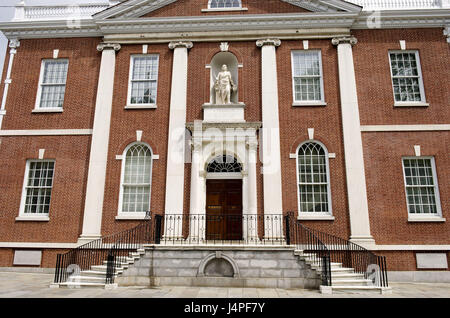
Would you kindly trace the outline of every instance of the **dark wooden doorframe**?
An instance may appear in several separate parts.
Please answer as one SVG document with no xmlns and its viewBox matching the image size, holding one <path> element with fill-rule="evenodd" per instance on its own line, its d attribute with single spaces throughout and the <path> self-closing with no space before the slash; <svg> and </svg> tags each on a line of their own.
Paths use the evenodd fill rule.
<svg viewBox="0 0 450 318">
<path fill-rule="evenodd" d="M 242 179 L 208 179 L 206 182 L 206 240 L 242 240 L 243 236 L 242 225 Z"/>
</svg>

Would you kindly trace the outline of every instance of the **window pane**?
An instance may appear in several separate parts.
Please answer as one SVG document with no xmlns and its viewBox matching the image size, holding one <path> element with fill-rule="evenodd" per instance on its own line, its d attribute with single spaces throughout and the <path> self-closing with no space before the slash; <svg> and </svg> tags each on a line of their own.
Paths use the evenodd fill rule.
<svg viewBox="0 0 450 318">
<path fill-rule="evenodd" d="M 303 52 L 297 52 L 293 53 L 294 93 L 296 101 L 318 101 L 322 100 L 321 85 L 321 78 L 320 59 L 319 52 L 315 51 L 307 51 Z"/>
<path fill-rule="evenodd" d="M 53 179 L 54 171 L 54 162 L 39 161 L 41 162 L 30 162 L 26 186 L 25 187 L 25 202 L 24 213 L 48 213 L 49 209 Z"/>
<path fill-rule="evenodd" d="M 54 60 L 50 61 L 44 61 L 44 71 L 41 86 L 41 93 L 39 107 L 42 108 L 62 108 L 64 99 L 67 74 L 68 66 L 68 60 Z"/>
<path fill-rule="evenodd" d="M 326 158 L 325 150 L 317 143 L 310 142 L 301 146 L 298 153 L 298 164 L 297 171 L 299 176 L 300 212 L 329 212 L 328 199 L 328 186 Z"/>
<path fill-rule="evenodd" d="M 418 158 L 416 159 L 404 159 L 403 162 L 406 186 L 406 191 L 409 213 L 416 214 L 418 213 L 423 214 L 436 214 L 437 210 L 435 194 L 435 180 L 433 179 L 432 164 L 431 159 Z"/>
<path fill-rule="evenodd" d="M 421 101 L 422 99 L 420 88 L 420 78 L 415 53 L 390 53 L 390 57 L 392 73 L 393 79 L 392 77 L 395 101 L 405 102 L 408 101 Z"/>
<path fill-rule="evenodd" d="M 209 8 L 240 8 L 241 6 L 241 1 L 239 0 L 210 0 L 210 3 Z"/>
<path fill-rule="evenodd" d="M 133 69 L 131 87 L 131 94 L 130 99 L 131 104 L 156 104 L 157 85 L 158 71 L 159 57 L 156 55 L 145 56 L 133 57 Z"/>
<path fill-rule="evenodd" d="M 125 160 L 125 166 L 123 182 L 123 189 L 122 212 L 145 212 L 149 210 L 150 198 L 151 168 L 152 161 L 150 149 L 146 146 L 141 144 L 138 144 L 131 147 L 127 152 Z"/>
</svg>

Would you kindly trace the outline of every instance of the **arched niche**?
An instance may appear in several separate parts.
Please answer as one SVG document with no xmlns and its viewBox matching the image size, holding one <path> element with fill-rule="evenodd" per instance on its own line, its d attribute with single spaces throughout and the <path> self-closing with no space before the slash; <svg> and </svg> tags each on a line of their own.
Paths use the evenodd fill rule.
<svg viewBox="0 0 450 318">
<path fill-rule="evenodd" d="M 211 69 L 210 82 L 210 104 L 216 104 L 216 94 L 214 86 L 217 76 L 221 69 L 224 64 L 227 65 L 228 69 L 232 76 L 232 79 L 237 89 L 236 91 L 231 93 L 231 101 L 233 104 L 237 104 L 239 99 L 238 98 L 239 89 L 238 76 L 238 59 L 233 53 L 229 52 L 220 52 L 215 54 L 211 61 L 210 65 Z"/>
</svg>

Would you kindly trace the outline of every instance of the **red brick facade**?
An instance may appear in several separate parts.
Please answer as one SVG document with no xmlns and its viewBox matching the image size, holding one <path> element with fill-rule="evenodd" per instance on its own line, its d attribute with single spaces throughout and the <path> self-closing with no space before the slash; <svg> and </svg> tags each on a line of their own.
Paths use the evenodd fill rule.
<svg viewBox="0 0 450 318">
<path fill-rule="evenodd" d="M 450 193 L 450 160 L 448 155 L 450 135 L 448 131 L 387 132 L 362 132 L 371 233 L 377 245 L 450 245 Z M 91 139 L 90 135 L 73 136 L 0 136 L 0 203 L 0 242 L 76 243 L 82 231 Z M 428 29 L 355 30 L 351 33 L 359 40 L 353 50 L 361 125 L 411 125 L 448 124 L 450 117 L 449 104 L 450 100 L 448 63 L 450 52 L 441 28 Z M 21 40 L 14 62 L 2 130 L 71 129 L 92 129 L 93 125 L 101 55 L 96 49 L 102 38 L 35 39 Z M 309 39 L 309 49 L 321 51 L 326 106 L 293 106 L 291 51 L 303 49 L 302 40 L 283 40 L 276 52 L 278 81 L 283 201 L 283 212 L 298 211 L 296 160 L 290 158 L 300 144 L 309 139 L 307 129 L 314 128 L 315 139 L 323 143 L 336 157 L 329 160 L 333 221 L 303 221 L 306 225 L 347 239 L 350 235 L 345 158 L 343 135 L 337 50 L 328 39 Z M 167 156 L 173 53 L 165 43 L 148 43 L 148 54 L 159 54 L 157 109 L 126 109 L 129 80 L 130 58 L 132 54 L 142 54 L 142 44 L 122 44 L 116 56 L 112 110 L 101 233 L 105 235 L 133 227 L 137 221 L 117 220 L 122 161 L 116 159 L 130 143 L 136 141 L 136 129 L 143 132 L 142 141 L 149 144 L 159 159 L 153 161 L 151 199 L 151 211 L 163 215 L 165 207 Z M 408 222 L 402 164 L 402 156 L 414 156 L 414 145 L 421 145 L 422 155 L 435 157 L 443 217 L 447 222 Z M 44 158 L 56 160 L 55 176 L 48 222 L 29 222 L 17 221 L 24 179 L 26 160 L 38 158 L 38 149 L 46 149 Z M 399 40 L 406 40 L 407 49 L 419 50 L 427 107 L 394 107 L 388 52 L 400 49 Z M 229 49 L 243 66 L 239 70 L 239 101 L 245 103 L 245 120 L 251 122 L 262 121 L 261 98 L 261 49 L 252 41 L 229 42 Z M 187 122 L 203 119 L 202 105 L 209 101 L 210 70 L 206 68 L 219 49 L 220 42 L 195 42 L 188 54 Z M 59 49 L 59 58 L 69 58 L 69 65 L 63 113 L 32 113 L 35 104 L 42 59 L 52 59 L 54 49 Z M 189 16 L 225 14 L 221 12 L 202 13 L 206 1 L 181 0 L 144 16 L 151 17 Z M 243 5 L 249 11 L 239 11 L 234 14 L 253 14 L 303 12 L 308 11 L 280 1 L 243 0 Z M 383 251 L 379 253 L 387 256 L 389 270 L 416 270 L 414 251 Z M 41 267 L 53 267 L 58 249 L 44 249 Z M 184 212 L 189 212 L 190 163 L 185 168 Z M 264 213 L 263 176 L 257 173 L 258 213 Z M 12 266 L 13 248 L 0 248 L 0 266 Z M 0 89 L 2 94 L 9 58 L 7 53 Z M 258 161 L 257 172 L 262 167 Z"/>
</svg>

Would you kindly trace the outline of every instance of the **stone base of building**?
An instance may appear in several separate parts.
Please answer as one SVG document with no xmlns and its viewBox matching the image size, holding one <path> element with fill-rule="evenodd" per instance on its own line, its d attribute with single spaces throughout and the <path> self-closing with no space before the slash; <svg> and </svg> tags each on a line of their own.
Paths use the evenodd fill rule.
<svg viewBox="0 0 450 318">
<path fill-rule="evenodd" d="M 194 248 L 157 246 L 150 250 L 146 249 L 146 253 L 130 267 L 117 277 L 116 281 L 119 286 L 196 286 L 229 287 L 278 288 L 295 288 L 318 289 L 321 282 L 320 277 L 316 271 L 294 254 L 294 248 L 284 247 L 222 247 L 208 246 Z"/>
</svg>

